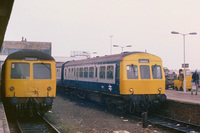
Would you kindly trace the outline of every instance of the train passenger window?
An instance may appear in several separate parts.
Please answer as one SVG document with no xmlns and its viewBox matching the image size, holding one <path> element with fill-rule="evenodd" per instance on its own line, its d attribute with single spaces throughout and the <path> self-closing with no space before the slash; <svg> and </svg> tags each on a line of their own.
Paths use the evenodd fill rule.
<svg viewBox="0 0 200 133">
<path fill-rule="evenodd" d="M 67 76 L 67 69 L 66 68 L 64 69 L 65 77 Z"/>
<path fill-rule="evenodd" d="M 30 75 L 30 64 L 28 63 L 12 63 L 11 66 L 11 78 L 14 79 L 29 79 Z"/>
<path fill-rule="evenodd" d="M 94 76 L 94 67 L 89 67 L 89 78 L 93 78 Z"/>
<path fill-rule="evenodd" d="M 79 68 L 79 74 L 80 78 L 83 78 L 83 68 Z"/>
<path fill-rule="evenodd" d="M 152 68 L 152 72 L 154 80 L 155 79 L 162 79 L 162 76 L 161 67 L 157 65 L 153 65 Z"/>
<path fill-rule="evenodd" d="M 140 68 L 140 73 L 141 79 L 150 79 L 150 70 L 149 66 L 145 65 L 141 65 Z"/>
<path fill-rule="evenodd" d="M 107 79 L 113 79 L 113 75 L 114 67 L 112 66 L 107 66 Z"/>
<path fill-rule="evenodd" d="M 34 63 L 33 66 L 33 78 L 36 79 L 51 79 L 51 65 L 46 63 Z"/>
<path fill-rule="evenodd" d="M 105 79 L 105 66 L 100 66 L 100 77 L 101 79 Z"/>
<path fill-rule="evenodd" d="M 72 79 L 74 76 L 74 70 L 75 69 L 71 68 L 71 75 L 70 75 Z"/>
<path fill-rule="evenodd" d="M 138 67 L 135 65 L 127 65 L 126 69 L 127 67 L 127 78 L 130 79 L 138 79 Z"/>
<path fill-rule="evenodd" d="M 84 78 L 88 78 L 88 67 L 84 67 Z"/>
</svg>

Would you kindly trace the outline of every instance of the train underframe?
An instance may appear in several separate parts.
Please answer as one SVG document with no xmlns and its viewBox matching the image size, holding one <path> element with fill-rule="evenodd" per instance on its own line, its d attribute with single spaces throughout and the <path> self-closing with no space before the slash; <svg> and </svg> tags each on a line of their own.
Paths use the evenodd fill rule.
<svg viewBox="0 0 200 133">
<path fill-rule="evenodd" d="M 12 111 L 14 116 L 17 117 L 27 116 L 32 117 L 35 115 L 33 114 L 40 113 L 43 117 L 44 113 L 45 113 L 51 109 L 52 107 L 53 102 L 53 98 L 49 97 L 31 98 L 33 97 L 29 98 L 23 98 L 11 97 L 13 98 L 8 98 L 5 100 L 6 104 L 12 105 L 9 107 L 12 107 Z"/>
<path fill-rule="evenodd" d="M 80 98 L 89 100 L 93 101 L 106 105 L 110 108 L 117 108 L 123 111 L 123 112 L 136 113 L 144 112 L 149 110 L 154 109 L 159 107 L 161 103 L 166 101 L 166 95 L 164 94 L 147 94 L 141 95 L 137 94 L 127 95 L 114 94 L 97 91 L 95 91 L 79 88 L 65 87 L 63 90 L 62 94 L 68 94 L 72 97 L 76 96 Z"/>
</svg>

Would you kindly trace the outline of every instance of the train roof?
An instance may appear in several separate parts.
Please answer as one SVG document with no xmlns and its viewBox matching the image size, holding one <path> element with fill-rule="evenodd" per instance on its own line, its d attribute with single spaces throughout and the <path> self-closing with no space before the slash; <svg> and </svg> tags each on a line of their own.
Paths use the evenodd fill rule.
<svg viewBox="0 0 200 133">
<path fill-rule="evenodd" d="M 125 53 L 111 55 L 101 56 L 103 57 L 98 57 L 90 58 L 82 60 L 70 61 L 65 62 L 66 65 L 69 66 L 75 65 L 86 64 L 90 64 L 101 63 L 112 62 L 121 61 L 124 57 L 128 55 L 140 53 L 145 53 L 143 52 L 123 52 Z"/>
<path fill-rule="evenodd" d="M 29 58 L 37 58 L 39 60 L 53 60 L 55 59 L 51 56 L 43 52 L 34 50 L 22 50 L 17 52 L 16 52 L 9 55 L 8 56 L 6 59 L 10 59 L 19 60 L 24 59 L 28 57 Z"/>
</svg>

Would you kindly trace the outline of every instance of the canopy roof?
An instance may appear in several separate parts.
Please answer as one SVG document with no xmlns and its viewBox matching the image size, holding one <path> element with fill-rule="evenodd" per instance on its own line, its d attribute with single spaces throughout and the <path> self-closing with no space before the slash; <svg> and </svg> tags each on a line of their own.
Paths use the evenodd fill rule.
<svg viewBox="0 0 200 133">
<path fill-rule="evenodd" d="M 15 0 L 0 0 L 0 49 L 3 43 L 5 34 L 9 19 L 10 19 L 10 16 L 12 9 L 14 1 Z"/>
</svg>

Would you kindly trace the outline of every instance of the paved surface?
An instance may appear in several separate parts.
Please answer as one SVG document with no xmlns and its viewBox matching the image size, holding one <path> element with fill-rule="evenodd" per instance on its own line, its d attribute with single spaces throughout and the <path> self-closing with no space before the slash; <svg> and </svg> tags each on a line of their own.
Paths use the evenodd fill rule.
<svg viewBox="0 0 200 133">
<path fill-rule="evenodd" d="M 3 103 L 1 101 L 0 103 L 0 133 L 10 133 L 10 132 L 7 120 L 4 109 Z"/>
<path fill-rule="evenodd" d="M 183 91 L 178 91 L 170 89 L 169 90 L 165 90 L 165 94 L 166 92 L 167 99 L 172 100 L 183 102 L 187 103 L 198 104 L 200 105 L 200 91 L 197 92 L 197 96 L 195 91 L 192 96 L 191 91 L 187 91 L 185 94 Z"/>
</svg>

